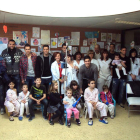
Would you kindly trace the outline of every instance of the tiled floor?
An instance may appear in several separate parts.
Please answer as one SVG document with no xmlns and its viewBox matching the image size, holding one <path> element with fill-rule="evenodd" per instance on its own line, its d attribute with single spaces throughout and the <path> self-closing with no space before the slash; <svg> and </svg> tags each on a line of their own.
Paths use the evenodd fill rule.
<svg viewBox="0 0 140 140">
<path fill-rule="evenodd" d="M 36 112 L 36 116 L 34 120 L 30 122 L 29 123 L 27 118 L 24 118 L 23 121 L 19 121 L 18 118 L 15 118 L 15 121 L 11 122 L 9 120 L 7 114 L 3 115 L 0 115 L 0 140 L 94 140 L 140 140 L 140 112 L 134 112 L 130 113 L 130 118 L 128 118 L 128 114 L 126 110 L 117 106 L 116 118 L 112 119 L 108 118 L 109 124 L 104 124 L 98 121 L 98 119 L 94 116 L 93 122 L 94 122 L 93 126 L 88 126 L 88 119 L 82 118 L 81 119 L 81 126 L 77 126 L 75 122 L 76 121 L 72 121 L 71 129 L 66 126 L 62 126 L 56 122 L 54 126 L 51 126 L 48 122 L 43 119 L 41 112 L 37 111 Z"/>
</svg>

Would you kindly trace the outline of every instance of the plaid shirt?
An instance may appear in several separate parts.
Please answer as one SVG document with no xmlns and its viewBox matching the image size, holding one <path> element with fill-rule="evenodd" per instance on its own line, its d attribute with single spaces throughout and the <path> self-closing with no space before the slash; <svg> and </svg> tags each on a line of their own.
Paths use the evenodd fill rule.
<svg viewBox="0 0 140 140">
<path fill-rule="evenodd" d="M 6 69 L 6 64 L 4 58 L 0 56 L 0 64 L 2 64 Z"/>
<path fill-rule="evenodd" d="M 21 78 L 21 80 L 25 80 L 27 75 L 28 67 L 28 57 L 25 55 L 24 55 L 20 58 L 19 71 Z M 37 55 L 31 53 L 31 58 L 33 65 L 34 71 L 35 73 L 35 67 Z"/>
</svg>

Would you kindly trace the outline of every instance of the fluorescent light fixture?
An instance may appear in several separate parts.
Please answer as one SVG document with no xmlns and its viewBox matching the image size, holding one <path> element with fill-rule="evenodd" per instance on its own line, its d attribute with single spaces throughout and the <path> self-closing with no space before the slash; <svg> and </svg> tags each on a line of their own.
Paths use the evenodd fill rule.
<svg viewBox="0 0 140 140">
<path fill-rule="evenodd" d="M 120 21 L 115 21 L 115 23 L 117 23 L 128 24 L 135 25 L 140 25 L 140 23 L 138 22 L 134 22 L 126 21 L 118 20 Z"/>
<path fill-rule="evenodd" d="M 0 11 L 4 11 L 8 12 L 13 13 L 28 15 L 40 16 L 59 17 L 84 17 L 101 16 L 105 16 L 110 15 L 121 14 L 136 11 L 140 10 L 140 1 L 138 0 L 68 0 L 70 1 L 62 0 L 41 0 L 37 1 L 33 0 L 25 0 L 21 1 L 17 0 L 1 0 L 0 3 Z"/>
</svg>

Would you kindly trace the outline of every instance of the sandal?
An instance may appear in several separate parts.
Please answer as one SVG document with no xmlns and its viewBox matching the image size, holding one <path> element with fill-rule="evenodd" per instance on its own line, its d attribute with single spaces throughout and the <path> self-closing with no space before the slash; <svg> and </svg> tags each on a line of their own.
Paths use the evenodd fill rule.
<svg viewBox="0 0 140 140">
<path fill-rule="evenodd" d="M 10 116 L 9 119 L 10 121 L 14 121 L 14 120 L 13 116 Z"/>
</svg>

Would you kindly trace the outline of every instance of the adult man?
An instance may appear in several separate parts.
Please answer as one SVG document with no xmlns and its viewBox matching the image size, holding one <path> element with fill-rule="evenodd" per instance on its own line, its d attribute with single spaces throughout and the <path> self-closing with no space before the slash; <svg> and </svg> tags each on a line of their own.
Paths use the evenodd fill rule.
<svg viewBox="0 0 140 140">
<path fill-rule="evenodd" d="M 61 57 L 61 61 L 65 61 L 66 53 L 67 47 L 65 43 L 62 44 Z M 68 54 L 67 55 L 70 53 L 67 51 Z"/>
<path fill-rule="evenodd" d="M 113 75 L 112 90 L 112 94 L 115 99 L 117 98 L 116 95 L 117 97 L 117 93 L 118 95 L 118 105 L 119 103 L 121 107 L 124 107 L 123 102 L 124 102 L 124 98 L 126 85 L 126 80 L 127 76 L 125 75 L 124 74 L 122 68 L 123 67 L 118 67 L 119 69 L 120 77 L 121 77 L 119 80 L 115 70 L 116 67 L 117 69 L 117 65 L 113 65 Z M 126 73 L 128 73 L 130 70 L 130 60 L 126 55 L 126 47 L 122 47 L 120 51 L 120 59 L 122 60 L 121 62 L 122 66 L 126 69 Z"/>
<path fill-rule="evenodd" d="M 41 84 L 45 85 L 46 89 L 46 92 L 48 92 L 49 82 L 50 84 L 52 80 L 51 67 L 51 60 L 52 56 L 49 52 L 49 47 L 48 45 L 44 45 L 43 48 L 43 55 L 42 53 L 39 57 L 38 55 L 37 57 L 35 69 L 36 77 L 41 77 L 42 84 L 41 82 Z"/>
<path fill-rule="evenodd" d="M 98 44 L 96 44 L 94 48 L 95 53 L 94 57 L 96 60 L 101 58 L 100 49 L 100 45 Z"/>
<path fill-rule="evenodd" d="M 115 53 L 116 54 L 118 53 L 116 52 L 115 51 L 115 44 L 112 44 L 111 42 L 110 47 L 109 54 L 108 55 L 110 59 L 114 60 Z"/>
<path fill-rule="evenodd" d="M 23 85 L 26 81 L 27 86 L 28 84 L 28 87 L 29 91 L 34 82 L 35 74 L 35 68 L 37 55 L 32 53 L 31 52 L 31 48 L 30 44 L 26 44 L 24 47 L 25 53 L 20 59 L 20 67 L 19 65 L 20 74 L 22 83 Z"/>
<path fill-rule="evenodd" d="M 20 83 L 19 68 L 19 62 L 20 58 L 22 55 L 23 54 L 21 50 L 15 47 L 15 41 L 11 39 L 12 40 L 9 40 L 8 44 L 8 48 L 4 50 L 3 49 L 2 55 L 4 58 L 6 63 L 7 73 L 10 79 L 10 80 L 14 80 L 15 82 L 15 88 L 17 89 L 17 93 L 19 93 L 20 89 L 19 91 Z"/>
<path fill-rule="evenodd" d="M 85 56 L 84 59 L 84 63 L 86 64 L 84 64 L 80 67 L 79 74 L 79 79 L 80 91 L 81 95 L 88 86 L 88 80 L 90 79 L 94 79 L 96 84 L 97 82 L 98 74 L 98 70 L 96 65 L 92 63 L 91 64 L 91 60 L 89 56 Z"/>
</svg>

